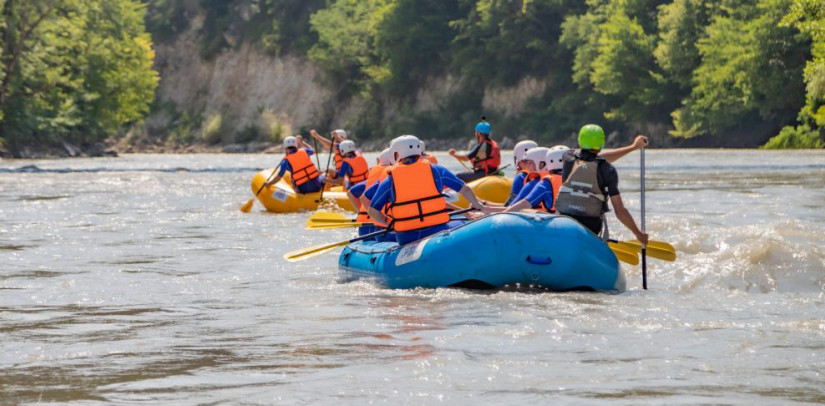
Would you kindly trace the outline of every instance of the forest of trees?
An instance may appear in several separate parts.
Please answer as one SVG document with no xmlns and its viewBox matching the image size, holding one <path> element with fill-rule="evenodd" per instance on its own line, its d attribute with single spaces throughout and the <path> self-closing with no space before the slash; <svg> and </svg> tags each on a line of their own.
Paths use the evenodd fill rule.
<svg viewBox="0 0 825 406">
<path fill-rule="evenodd" d="M 116 133 L 125 125 L 139 121 L 148 113 L 159 77 L 152 67 L 154 56 L 151 39 L 144 24 L 145 5 L 133 0 L 5 0 L 0 3 L 0 132 L 0 143 L 11 149 L 38 143 L 45 144 L 63 141 L 86 144 L 101 140 Z"/>
<path fill-rule="evenodd" d="M 514 85 L 524 78 L 543 78 L 548 86 L 519 116 L 496 119 L 496 131 L 564 137 L 587 121 L 626 131 L 665 127 L 672 137 L 709 139 L 726 138 L 725 145 L 737 145 L 737 137 L 770 139 L 767 148 L 823 147 L 825 120 L 825 0 L 190 0 L 4 0 L 0 16 L 0 143 L 18 144 L 33 140 L 71 139 L 79 143 L 100 140 L 138 122 L 149 112 L 158 78 L 152 67 L 152 43 L 168 43 L 187 30 L 193 1 L 205 16 L 198 42 L 201 58 L 208 59 L 239 45 L 226 38 L 236 38 L 274 56 L 293 55 L 308 59 L 323 69 L 322 83 L 334 90 L 339 104 L 355 98 L 365 101 L 350 124 L 360 138 L 405 132 L 447 137 L 462 133 L 480 116 L 485 87 Z M 458 88 L 440 111 L 417 112 L 411 105 L 417 90 L 431 78 L 447 74 L 458 79 Z M 403 112 L 387 123 L 386 100 L 399 100 Z"/>
</svg>

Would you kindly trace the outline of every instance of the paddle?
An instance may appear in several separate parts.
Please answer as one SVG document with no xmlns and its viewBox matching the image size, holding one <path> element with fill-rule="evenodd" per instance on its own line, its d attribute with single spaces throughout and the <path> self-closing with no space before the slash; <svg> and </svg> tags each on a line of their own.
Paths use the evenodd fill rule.
<svg viewBox="0 0 825 406">
<path fill-rule="evenodd" d="M 330 142 L 330 150 L 328 155 L 328 159 L 324 173 L 328 177 L 329 165 L 330 167 L 330 162 L 332 158 L 334 150 L 335 136 L 336 135 L 332 134 Z M 321 186 L 321 191 L 319 199 L 315 202 L 321 204 L 323 201 L 323 196 L 325 188 L 325 182 L 322 182 Z"/>
<path fill-rule="evenodd" d="M 623 247 L 620 244 L 612 242 L 608 242 L 608 246 L 614 253 L 619 261 L 627 263 L 634 266 L 639 264 L 638 254 Z"/>
<path fill-rule="evenodd" d="M 314 212 L 311 216 L 306 222 L 323 222 L 330 223 L 334 222 L 338 223 L 345 222 L 353 222 L 356 220 L 348 218 L 345 214 L 327 212 Z"/>
<path fill-rule="evenodd" d="M 469 171 L 474 171 L 469 167 L 468 167 L 466 163 L 462 160 L 455 156 L 453 157 L 460 162 L 465 169 Z"/>
<path fill-rule="evenodd" d="M 665 242 L 655 241 L 649 241 L 646 248 L 647 254 L 651 257 L 671 262 L 676 261 L 677 255 L 673 246 Z M 616 242 L 625 249 L 640 253 L 642 244 L 638 241 L 634 241 L 620 242 Z"/>
<path fill-rule="evenodd" d="M 360 227 L 362 226 L 371 224 L 373 223 L 363 223 L 359 222 L 347 223 L 312 223 L 308 222 L 306 225 L 306 230 L 324 230 L 331 229 L 354 228 Z"/>
<path fill-rule="evenodd" d="M 304 260 L 330 251 L 338 247 L 347 245 L 347 244 L 367 239 L 390 232 L 391 230 L 390 226 L 386 229 L 352 239 L 339 242 L 320 245 L 301 249 L 289 252 L 284 255 L 284 259 L 290 262 L 295 262 Z M 461 214 L 475 209 L 473 208 L 469 208 L 450 213 L 453 214 Z"/>
<path fill-rule="evenodd" d="M 645 223 L 645 148 L 641 148 L 640 153 L 640 168 L 641 174 L 640 178 L 641 188 L 641 223 L 642 233 L 645 233 L 646 228 Z M 641 244 L 642 264 L 642 275 L 643 289 L 647 291 L 647 269 L 646 265 L 647 249 L 646 244 Z"/>
<path fill-rule="evenodd" d="M 283 162 L 283 159 L 275 168 L 269 176 L 261 186 L 253 198 L 249 200 L 244 204 L 242 205 L 240 210 L 245 213 L 249 213 L 250 212 L 255 200 L 271 178 L 280 167 Z"/>
</svg>

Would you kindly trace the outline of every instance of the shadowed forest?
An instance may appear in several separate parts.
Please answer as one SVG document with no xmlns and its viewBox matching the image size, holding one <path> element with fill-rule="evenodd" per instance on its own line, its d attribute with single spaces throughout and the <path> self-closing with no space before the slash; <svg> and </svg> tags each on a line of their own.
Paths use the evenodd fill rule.
<svg viewBox="0 0 825 406">
<path fill-rule="evenodd" d="M 818 0 L 163 0 L 8 0 L 0 2 L 0 150 L 17 157 L 24 148 L 70 143 L 85 148 L 96 144 L 128 146 L 151 144 L 180 149 L 192 145 L 224 145 L 240 143 L 271 143 L 309 129 L 347 128 L 355 139 L 365 143 L 408 132 L 426 139 L 466 141 L 481 114 L 493 122 L 493 137 L 515 139 L 526 137 L 548 142 L 567 140 L 584 122 L 598 123 L 624 140 L 641 131 L 663 146 L 802 148 L 822 148 L 825 120 L 825 2 Z"/>
</svg>

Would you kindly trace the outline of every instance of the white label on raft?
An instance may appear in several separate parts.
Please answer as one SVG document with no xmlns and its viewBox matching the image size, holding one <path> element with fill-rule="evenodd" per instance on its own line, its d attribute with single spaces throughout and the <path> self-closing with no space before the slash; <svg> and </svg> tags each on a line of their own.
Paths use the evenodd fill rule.
<svg viewBox="0 0 825 406">
<path fill-rule="evenodd" d="M 277 189 L 276 189 L 272 196 L 275 199 L 281 202 L 285 202 L 287 200 L 288 194 L 285 190 L 279 188 Z"/>
<path fill-rule="evenodd" d="M 429 239 L 425 239 L 420 241 L 409 244 L 401 248 L 399 253 L 396 258 L 395 265 L 399 266 L 416 261 L 421 257 L 423 250 Z"/>
<path fill-rule="evenodd" d="M 459 196 L 457 192 L 451 189 L 447 189 L 442 192 L 445 196 L 446 201 L 449 203 L 455 203 L 459 201 Z"/>
</svg>

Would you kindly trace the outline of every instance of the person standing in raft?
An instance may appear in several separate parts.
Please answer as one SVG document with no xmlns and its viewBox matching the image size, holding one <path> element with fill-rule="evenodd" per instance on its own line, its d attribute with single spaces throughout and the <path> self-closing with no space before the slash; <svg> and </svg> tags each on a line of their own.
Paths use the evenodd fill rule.
<svg viewBox="0 0 825 406">
<path fill-rule="evenodd" d="M 349 140 L 339 143 L 339 150 L 342 157 L 342 163 L 340 167 L 336 172 L 332 178 L 327 178 L 325 183 L 336 185 L 343 185 L 345 190 L 348 190 L 350 187 L 367 179 L 369 172 L 369 166 L 365 158 L 356 150 L 354 141 Z"/>
<path fill-rule="evenodd" d="M 369 216 L 379 224 L 387 224 L 387 217 L 382 211 L 383 206 L 388 205 L 388 213 L 392 219 L 392 226 L 395 231 L 398 243 L 402 245 L 421 239 L 452 227 L 446 199 L 442 193 L 444 187 L 448 187 L 459 192 L 474 208 L 486 212 L 486 207 L 482 205 L 470 188 L 456 176 L 440 165 L 434 165 L 421 158 L 421 144 L 416 136 L 407 135 L 398 138 L 394 143 L 394 157 L 398 160 L 398 164 L 389 170 L 387 178 L 381 181 L 368 209 Z"/>
<path fill-rule="evenodd" d="M 449 154 L 460 161 L 470 161 L 473 165 L 473 172 L 463 172 L 456 175 L 464 182 L 470 182 L 486 176 L 497 174 L 501 159 L 499 147 L 497 143 L 490 138 L 491 130 L 491 126 L 483 116 L 475 128 L 475 134 L 478 144 L 466 155 L 457 154 L 455 149 L 450 149 Z"/>
<path fill-rule="evenodd" d="M 318 170 L 315 166 L 310 157 L 315 152 L 303 143 L 302 137 L 299 135 L 296 137 L 290 136 L 284 139 L 283 144 L 285 148 L 285 156 L 280 165 L 278 175 L 269 182 L 265 183 L 267 187 L 278 183 L 286 172 L 290 172 L 291 174 L 293 188 L 297 193 L 304 194 L 319 192 L 321 190 L 323 178 Z"/>
<path fill-rule="evenodd" d="M 606 240 L 609 236 L 604 217 L 608 209 L 608 197 L 619 221 L 629 229 L 639 241 L 646 244 L 649 236 L 640 230 L 624 205 L 618 187 L 619 178 L 615 167 L 603 157 L 599 157 L 599 152 L 604 148 L 605 136 L 603 129 L 599 125 L 589 124 L 581 128 L 578 138 L 580 149 L 568 151 L 564 158 L 562 174 L 562 183 L 555 206 L 558 213 L 572 217 L 594 233 Z"/>
<path fill-rule="evenodd" d="M 323 147 L 328 150 L 332 145 L 334 153 L 335 171 L 339 171 L 343 163 L 343 156 L 340 151 L 340 143 L 347 140 L 348 136 L 345 130 L 341 129 L 336 129 L 331 132 L 331 140 L 322 136 L 314 129 L 312 129 L 309 134 L 315 139 L 322 144 Z"/>
</svg>

